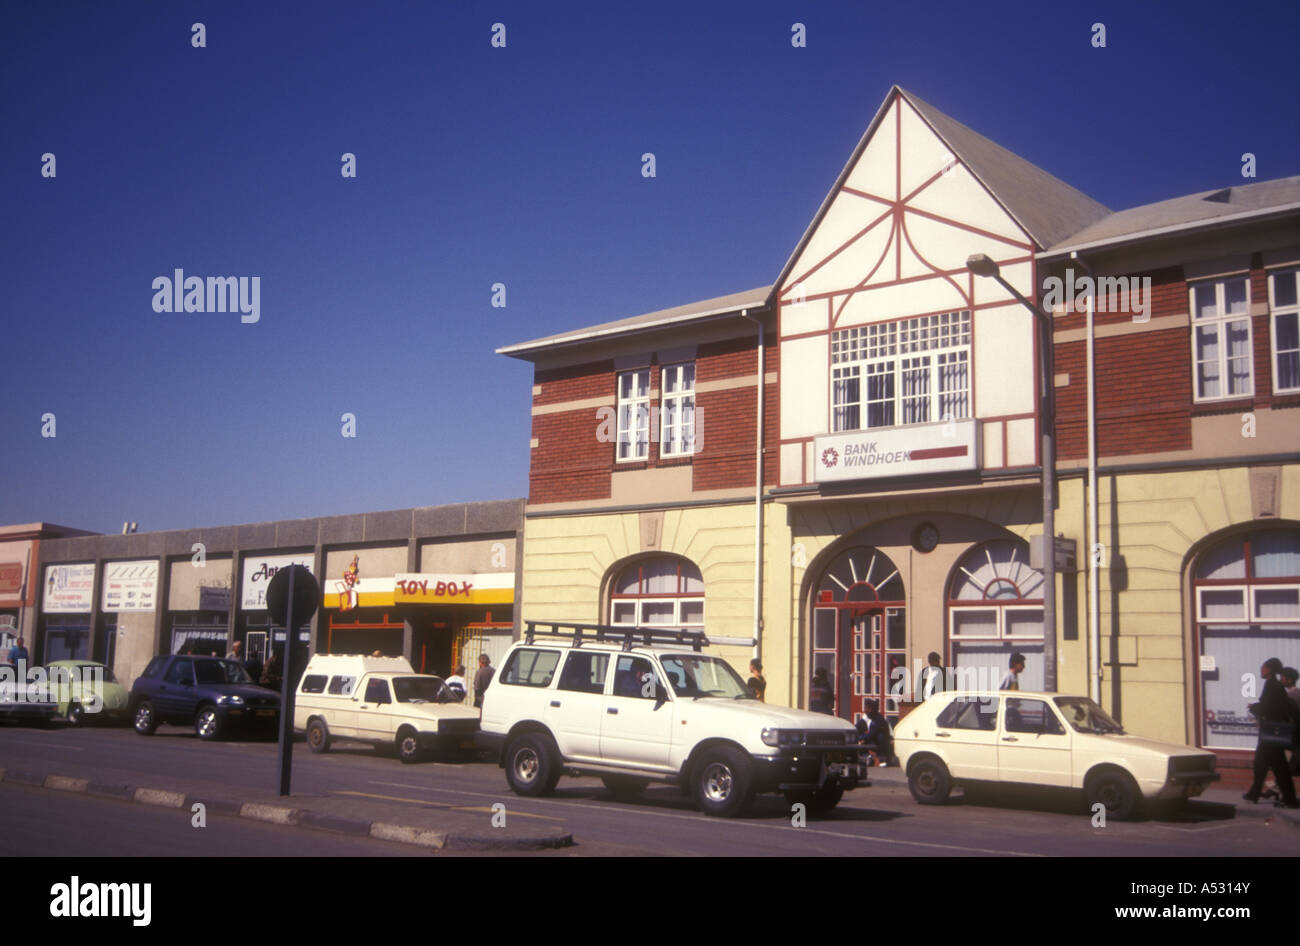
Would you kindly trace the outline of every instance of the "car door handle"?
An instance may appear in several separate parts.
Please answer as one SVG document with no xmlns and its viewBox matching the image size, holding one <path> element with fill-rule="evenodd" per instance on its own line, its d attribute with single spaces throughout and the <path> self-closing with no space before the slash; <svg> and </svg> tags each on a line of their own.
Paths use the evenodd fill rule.
<svg viewBox="0 0 1300 946">
<path fill-rule="evenodd" d="M 1007 737 L 1002 737 L 1002 741 L 1013 742 L 1019 742 L 1018 738 L 1013 736 L 1005 736 Z"/>
<path fill-rule="evenodd" d="M 617 707 L 607 707 L 607 714 L 613 715 L 617 715 L 619 711 Z"/>
<path fill-rule="evenodd" d="M 939 738 L 950 738 L 952 734 L 945 732 L 938 732 L 934 735 Z"/>
<path fill-rule="evenodd" d="M 549 705 L 554 708 L 558 708 L 561 706 L 561 702 L 557 700 L 552 700 Z"/>
</svg>

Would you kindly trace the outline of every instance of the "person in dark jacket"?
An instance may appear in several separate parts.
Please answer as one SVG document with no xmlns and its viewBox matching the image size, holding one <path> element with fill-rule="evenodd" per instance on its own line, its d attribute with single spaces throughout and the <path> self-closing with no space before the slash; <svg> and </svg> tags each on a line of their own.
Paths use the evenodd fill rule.
<svg viewBox="0 0 1300 946">
<path fill-rule="evenodd" d="M 749 666 L 750 676 L 747 682 L 747 686 L 755 698 L 761 702 L 765 702 L 766 681 L 763 675 L 761 662 L 757 659 L 751 659 Z"/>
<path fill-rule="evenodd" d="M 490 664 L 490 657 L 486 654 L 480 654 L 479 659 L 479 667 L 474 678 L 474 706 L 481 708 L 484 695 L 493 678 L 494 670 Z"/>
<path fill-rule="evenodd" d="M 881 767 L 886 767 L 893 754 L 893 740 L 888 722 L 879 709 L 879 702 L 873 699 L 869 699 L 864 702 L 865 718 L 858 721 L 858 729 L 861 736 L 861 744 L 872 752 Z"/>
<path fill-rule="evenodd" d="M 835 704 L 833 687 L 828 677 L 825 667 L 815 670 L 810 690 L 810 709 L 814 712 L 833 714 Z"/>
<path fill-rule="evenodd" d="M 1249 789 L 1243 796 L 1246 801 L 1256 802 L 1262 793 L 1264 781 L 1270 768 L 1273 772 L 1282 798 L 1274 804 L 1288 808 L 1300 808 L 1283 746 L 1266 744 L 1261 736 L 1255 751 L 1253 781 Z M 1288 696 L 1279 675 L 1284 669 L 1280 659 L 1273 657 L 1261 666 L 1260 675 L 1265 681 L 1259 702 L 1251 705 L 1250 710 L 1261 722 L 1291 723 L 1294 728 L 1298 721 L 1295 705 Z"/>
</svg>

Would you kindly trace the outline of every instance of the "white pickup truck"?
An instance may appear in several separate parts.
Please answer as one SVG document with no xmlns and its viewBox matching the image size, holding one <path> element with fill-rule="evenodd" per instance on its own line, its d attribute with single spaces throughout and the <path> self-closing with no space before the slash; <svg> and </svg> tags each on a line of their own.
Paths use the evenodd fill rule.
<svg viewBox="0 0 1300 946">
<path fill-rule="evenodd" d="M 304 731 L 312 752 L 326 753 L 334 739 L 356 740 L 379 746 L 393 745 L 402 762 L 418 762 L 434 750 L 474 750 L 479 711 L 460 702 L 439 676 L 416 674 L 407 660 L 399 658 L 317 654 L 311 658 L 295 695 L 294 730 Z"/>
</svg>

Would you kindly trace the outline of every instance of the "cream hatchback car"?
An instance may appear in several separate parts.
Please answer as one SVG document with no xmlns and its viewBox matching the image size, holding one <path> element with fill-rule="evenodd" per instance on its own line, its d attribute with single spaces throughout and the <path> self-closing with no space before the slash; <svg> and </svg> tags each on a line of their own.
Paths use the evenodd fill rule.
<svg viewBox="0 0 1300 946">
<path fill-rule="evenodd" d="M 1198 795 L 1217 778 L 1215 754 L 1184 745 L 1161 742 L 1127 733 L 1101 707 L 1086 697 L 1023 691 L 964 691 L 935 694 L 894 726 L 895 749 L 915 800 L 922 804 L 943 804 L 954 786 L 975 784 L 1048 786 L 1084 791 L 1090 805 L 1103 803 L 1109 817 L 1121 820 L 1132 816 L 1143 802 L 1179 801 Z"/>
</svg>

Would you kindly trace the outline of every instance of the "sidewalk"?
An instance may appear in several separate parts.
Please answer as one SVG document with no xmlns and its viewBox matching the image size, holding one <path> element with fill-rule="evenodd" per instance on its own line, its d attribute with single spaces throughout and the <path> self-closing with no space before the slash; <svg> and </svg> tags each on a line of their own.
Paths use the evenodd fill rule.
<svg viewBox="0 0 1300 946">
<path fill-rule="evenodd" d="M 283 798 L 269 791 L 263 793 L 195 779 L 184 778 L 150 779 L 150 784 L 132 784 L 138 773 L 100 769 L 92 779 L 67 773 L 68 765 L 57 771 L 40 771 L 36 767 L 0 768 L 0 781 L 60 791 L 74 792 L 181 810 L 188 819 L 197 803 L 205 806 L 207 816 L 222 815 L 409 844 L 436 850 L 491 850 L 517 852 L 571 846 L 574 839 L 563 819 L 509 810 L 508 803 L 494 812 L 494 806 L 453 805 L 417 798 L 361 792 L 294 793 Z"/>
<path fill-rule="evenodd" d="M 1236 816 L 1268 818 L 1278 817 L 1300 827 L 1300 809 L 1275 808 L 1271 800 L 1262 800 L 1253 804 L 1242 799 L 1242 790 L 1222 787 L 1222 782 L 1218 782 L 1194 799 L 1192 803 L 1205 803 L 1233 807 L 1236 811 Z M 868 779 L 875 784 L 905 787 L 907 780 L 902 770 L 895 766 L 873 767 L 868 770 Z"/>
</svg>

